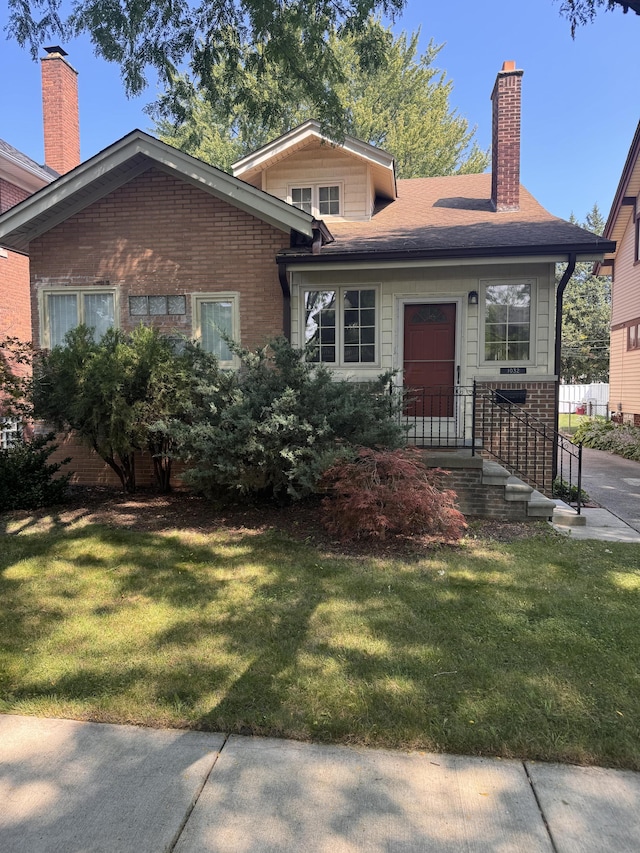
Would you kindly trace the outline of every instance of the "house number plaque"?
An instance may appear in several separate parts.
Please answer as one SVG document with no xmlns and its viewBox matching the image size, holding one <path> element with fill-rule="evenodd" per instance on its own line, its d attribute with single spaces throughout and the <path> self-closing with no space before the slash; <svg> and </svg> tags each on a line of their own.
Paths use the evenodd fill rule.
<svg viewBox="0 0 640 853">
<path fill-rule="evenodd" d="M 522 367 L 501 367 L 500 370 L 500 374 L 517 375 L 526 374 L 528 368 Z"/>
</svg>

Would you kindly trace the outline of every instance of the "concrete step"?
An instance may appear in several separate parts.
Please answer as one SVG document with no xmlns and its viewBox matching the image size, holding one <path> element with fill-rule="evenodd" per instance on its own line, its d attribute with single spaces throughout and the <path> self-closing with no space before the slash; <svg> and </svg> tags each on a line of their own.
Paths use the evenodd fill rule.
<svg viewBox="0 0 640 853">
<path fill-rule="evenodd" d="M 515 476 L 510 476 L 505 485 L 505 501 L 530 501 L 534 489 Z"/>
<path fill-rule="evenodd" d="M 510 472 L 498 463 L 492 461 L 484 460 L 482 468 L 482 480 L 483 484 L 490 485 L 505 486 L 511 476 Z"/>
<path fill-rule="evenodd" d="M 552 519 L 556 506 L 556 501 L 548 498 L 536 490 L 532 490 L 531 496 L 527 506 L 527 515 L 531 517 Z"/>
<path fill-rule="evenodd" d="M 584 514 L 578 515 L 575 509 L 564 502 L 560 500 L 556 500 L 556 507 L 553 513 L 552 520 L 553 524 L 564 527 L 581 527 L 586 526 L 586 517 Z"/>
</svg>

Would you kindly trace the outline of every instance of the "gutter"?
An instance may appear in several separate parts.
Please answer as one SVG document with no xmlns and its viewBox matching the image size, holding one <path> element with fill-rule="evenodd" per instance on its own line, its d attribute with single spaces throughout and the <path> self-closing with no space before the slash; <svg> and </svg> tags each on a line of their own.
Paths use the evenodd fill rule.
<svg viewBox="0 0 640 853">
<path fill-rule="evenodd" d="M 286 264 L 278 262 L 278 275 L 283 297 L 283 318 L 282 322 L 283 328 L 283 334 L 290 343 L 291 339 L 291 293 Z"/>
<path fill-rule="evenodd" d="M 556 296 L 555 339 L 554 370 L 556 377 L 554 399 L 554 431 L 557 431 L 558 420 L 559 416 L 559 395 L 562 335 L 562 319 L 563 297 L 566 287 L 574 273 L 575 269 L 577 256 L 575 251 L 571 251 L 568 256 L 568 263 L 559 283 Z M 553 456 L 552 465 L 552 480 L 556 479 L 558 462 L 557 457 L 558 455 L 556 451 Z"/>
</svg>

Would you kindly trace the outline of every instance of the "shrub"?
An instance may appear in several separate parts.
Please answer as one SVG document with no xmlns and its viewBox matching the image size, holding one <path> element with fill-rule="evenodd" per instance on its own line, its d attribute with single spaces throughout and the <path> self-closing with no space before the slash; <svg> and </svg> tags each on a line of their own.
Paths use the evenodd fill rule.
<svg viewBox="0 0 640 853">
<path fill-rule="evenodd" d="M 552 493 L 553 497 L 563 500 L 568 503 L 576 503 L 578 499 L 578 493 L 580 496 L 580 501 L 583 505 L 590 500 L 589 495 L 582 489 L 578 490 L 577 485 L 573 485 L 558 476 L 553 482 L 552 489 Z"/>
<path fill-rule="evenodd" d="M 70 474 L 55 477 L 62 466 L 68 463 L 70 458 L 58 463 L 47 463 L 49 456 L 57 449 L 57 445 L 50 443 L 55 435 L 51 433 L 28 441 L 22 440 L 5 449 L 0 449 L 0 511 L 20 509 L 32 509 L 62 502 L 67 489 Z"/>
<path fill-rule="evenodd" d="M 598 418 L 581 424 L 574 435 L 574 441 L 581 442 L 588 447 L 608 451 L 632 460 L 640 461 L 640 428 L 629 424 L 618 424 Z"/>
<path fill-rule="evenodd" d="M 354 461 L 339 461 L 325 472 L 321 484 L 327 494 L 322 501 L 323 521 L 328 530 L 342 539 L 351 539 L 366 536 L 384 538 L 387 533 L 396 534 L 428 533 L 449 540 L 459 539 L 467 528 L 464 516 L 455 506 L 456 494 L 451 490 L 442 490 L 437 486 L 443 470 L 427 468 L 418 449 L 384 451 L 362 448 Z"/>
<path fill-rule="evenodd" d="M 388 390 L 388 377 L 362 384 L 337 380 L 321 365 L 313 365 L 305 361 L 305 355 L 282 338 L 271 342 L 269 348 L 256 352 L 248 352 L 232 345 L 241 362 L 241 369 L 235 373 L 193 365 L 197 378 L 197 402 L 191 409 L 189 423 L 174 423 L 174 434 L 182 457 L 189 467 L 184 480 L 209 498 L 246 495 L 274 498 L 279 501 L 300 499 L 316 491 L 321 474 L 339 457 L 353 457 L 359 445 L 395 447 L 403 445 L 405 436 Z"/>
</svg>

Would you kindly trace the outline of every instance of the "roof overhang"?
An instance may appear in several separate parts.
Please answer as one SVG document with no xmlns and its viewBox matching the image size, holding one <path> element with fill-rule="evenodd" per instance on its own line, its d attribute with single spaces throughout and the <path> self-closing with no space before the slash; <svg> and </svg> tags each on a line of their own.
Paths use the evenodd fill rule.
<svg viewBox="0 0 640 853">
<path fill-rule="evenodd" d="M 603 233 L 604 237 L 615 242 L 619 246 L 632 218 L 638 214 L 638 200 L 640 196 L 640 122 L 639 122 L 622 172 L 621 177 Z M 615 248 L 606 254 L 603 266 L 611 267 L 617 251 Z M 596 269 L 596 273 L 601 272 L 599 264 Z"/>
<path fill-rule="evenodd" d="M 0 216 L 0 245 L 12 250 L 26 252 L 31 241 L 152 167 L 157 167 L 250 214 L 284 232 L 295 231 L 312 240 L 319 227 L 312 216 L 218 169 L 155 139 L 142 131 L 136 130 Z"/>
<path fill-rule="evenodd" d="M 54 180 L 55 175 L 47 173 L 43 168 L 36 165 L 32 166 L 23 160 L 12 156 L 11 152 L 0 149 L 0 178 L 18 187 L 28 193 L 33 194 Z"/>
<path fill-rule="evenodd" d="M 377 194 L 393 200 L 397 195 L 394 157 L 388 152 L 346 134 L 342 142 L 335 142 L 322 132 L 320 123 L 312 118 L 302 124 L 234 163 L 232 167 L 234 176 L 251 181 L 261 172 L 283 159 L 313 144 L 332 146 L 355 158 L 365 162 L 371 167 Z"/>
</svg>

